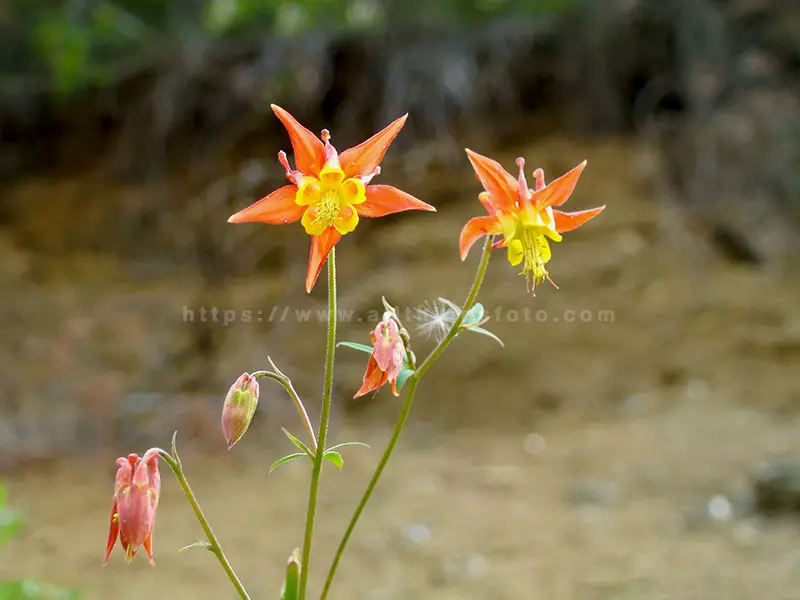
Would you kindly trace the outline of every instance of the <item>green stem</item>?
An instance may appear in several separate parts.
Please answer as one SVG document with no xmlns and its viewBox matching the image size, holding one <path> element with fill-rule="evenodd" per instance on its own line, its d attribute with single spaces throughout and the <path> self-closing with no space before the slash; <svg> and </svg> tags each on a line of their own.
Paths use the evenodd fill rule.
<svg viewBox="0 0 800 600">
<path fill-rule="evenodd" d="M 468 311 L 475 303 L 486 273 L 491 253 L 493 240 L 494 236 L 488 235 L 483 248 L 481 259 L 471 288 L 461 308 L 460 313 L 446 335 L 419 367 L 416 371 L 414 376 L 419 380 L 444 351 L 460 332 L 462 324 Z"/>
<path fill-rule="evenodd" d="M 446 348 L 458 334 L 467 312 L 475 302 L 487 270 L 493 240 L 493 236 L 488 236 L 484 245 L 482 257 L 471 288 L 458 316 L 446 335 L 410 378 L 406 390 L 405 399 L 389 442 L 363 495 L 349 522 L 346 530 L 336 551 L 324 585 L 320 600 L 326 599 L 343 553 L 356 526 L 390 458 L 402 432 L 414 401 L 417 387 L 422 376 L 438 358 Z"/>
<path fill-rule="evenodd" d="M 175 475 L 189 501 L 202 528 L 208 540 L 208 550 L 215 554 L 222 567 L 242 600 L 250 600 L 250 597 L 233 569 L 217 539 L 192 490 L 184 474 L 180 460 L 175 452 L 175 457 L 163 450 L 159 449 L 159 454 L 167 463 Z"/>
<path fill-rule="evenodd" d="M 329 417 L 331 405 L 337 318 L 337 301 L 335 251 L 335 246 L 331 251 L 328 258 L 328 305 L 329 309 L 325 367 L 325 376 L 322 407 L 317 445 L 311 479 L 302 555 L 299 590 L 299 600 L 305 600 L 308 581 L 311 550 L 319 485 L 327 439 Z"/>
<path fill-rule="evenodd" d="M 309 438 L 311 451 L 316 452 L 317 446 L 317 440 L 309 417 L 301 398 L 294 388 L 290 379 L 277 368 L 269 357 L 268 358 L 275 372 L 263 371 L 258 371 L 251 374 L 252 377 L 261 378 L 267 378 L 278 382 L 290 396 L 300 417 L 307 434 Z"/>
</svg>

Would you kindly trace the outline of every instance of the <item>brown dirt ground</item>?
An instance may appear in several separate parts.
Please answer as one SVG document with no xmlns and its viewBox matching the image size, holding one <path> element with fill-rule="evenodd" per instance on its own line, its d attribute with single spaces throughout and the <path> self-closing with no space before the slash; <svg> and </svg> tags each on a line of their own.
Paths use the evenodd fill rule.
<svg viewBox="0 0 800 600">
<path fill-rule="evenodd" d="M 504 350 L 486 338 L 463 336 L 423 382 L 409 427 L 342 564 L 333 598 L 352 600 L 464 599 L 565 600 L 797 598 L 800 585 L 798 522 L 734 516 L 720 521 L 698 519 L 698 509 L 719 493 L 734 499 L 746 488 L 748 474 L 764 459 L 800 455 L 798 277 L 725 263 L 703 241 L 703 232 L 675 217 L 651 183 L 648 149 L 628 140 L 594 142 L 547 139 L 523 150 L 532 166 L 543 156 L 563 157 L 553 171 L 563 170 L 587 156 L 590 165 L 571 203 L 575 209 L 606 203 L 608 211 L 555 248 L 550 271 L 562 290 L 543 288 L 534 300 L 501 254 L 494 255 L 482 302 L 504 317 L 488 325 L 507 342 Z M 98 454 L 15 471 L 8 481 L 13 501 L 23 509 L 27 528 L 3 553 L 0 576 L 29 576 L 84 589 L 87 600 L 234 598 L 212 556 L 198 550 L 177 554 L 177 549 L 201 534 L 173 479 L 166 473 L 155 538 L 157 568 L 140 559 L 127 568 L 119 553 L 101 570 L 113 474 L 113 456 L 136 450 L 113 440 Z M 281 424 L 297 430 L 281 396 L 265 389 L 259 423 L 231 455 L 189 444 L 183 456 L 191 482 L 232 561 L 255 598 L 276 598 L 286 557 L 300 541 L 308 471 L 296 463 L 267 476 L 265 467 L 288 449 L 278 432 Z M 445 206 L 438 216 L 405 217 L 340 247 L 342 304 L 360 310 L 374 308 L 381 291 L 401 306 L 442 295 L 459 299 L 466 291 L 477 256 L 460 265 L 455 254 L 456 235 L 465 218 L 481 208 L 471 199 Z M 372 449 L 346 449 L 344 471 L 326 470 L 314 560 L 314 589 L 384 443 L 399 404 L 386 392 L 355 406 L 345 400 L 357 386 L 364 359 L 342 350 L 338 357 L 337 405 L 360 409 L 336 412 L 335 439 L 368 441 Z M 260 366 L 266 347 L 307 398 L 319 390 L 319 375 L 301 379 L 303 364 L 322 355 L 323 328 L 312 322 L 285 332 L 240 326 L 227 336 L 218 369 L 230 380 L 240 371 Z M 79 292 L 59 308 L 65 320 L 115 304 L 111 291 L 86 309 L 94 291 Z M 181 306 L 182 284 L 141 289 L 136 305 Z M 228 290 L 230 307 L 264 305 L 264 295 L 252 281 L 238 281 Z M 144 309 L 127 324 L 127 341 L 135 346 L 150 314 Z M 510 320 L 508 311 L 526 309 L 547 311 L 547 322 Z M 597 488 L 606 501 L 580 503 L 572 497 L 585 486 Z M 365 340 L 364 324 L 343 324 L 342 339 Z M 564 310 L 589 311 L 589 322 L 564 322 Z M 158 429 L 158 444 L 167 445 L 171 421 Z M 599 322 L 599 310 L 614 310 L 614 322 Z M 500 157 L 512 166 L 515 148 Z M 436 229 L 422 225 L 425 218 L 437 220 Z"/>
</svg>

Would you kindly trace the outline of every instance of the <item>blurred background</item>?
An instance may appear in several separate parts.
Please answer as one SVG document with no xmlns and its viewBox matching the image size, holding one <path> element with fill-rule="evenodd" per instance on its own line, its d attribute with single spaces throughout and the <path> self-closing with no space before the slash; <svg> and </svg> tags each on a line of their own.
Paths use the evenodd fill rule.
<svg viewBox="0 0 800 600">
<path fill-rule="evenodd" d="M 0 328 L 0 472 L 8 499 L 0 501 L 0 598 L 234 598 L 212 556 L 198 551 L 175 553 L 202 534 L 172 477 L 166 472 L 155 535 L 156 569 L 139 560 L 127 568 L 120 552 L 101 570 L 116 457 L 167 444 L 177 428 L 187 475 L 236 568 L 255 598 L 277 598 L 286 557 L 301 543 L 308 472 L 294 462 L 267 476 L 267 465 L 292 450 L 279 427 L 301 431 L 287 397 L 267 383 L 249 435 L 228 455 L 218 426 L 223 394 L 239 373 L 265 367 L 268 352 L 293 381 L 316 417 L 322 380 L 325 286 L 302 292 L 309 241 L 300 226 L 227 225 L 226 217 L 285 183 L 275 153 L 291 146 L 269 103 L 283 105 L 314 132 L 328 127 L 339 150 L 358 143 L 406 111 L 410 119 L 384 161 L 380 182 L 395 185 L 439 207 L 436 215 L 410 213 L 363 223 L 339 244 L 340 306 L 352 313 L 340 326 L 340 339 L 368 342 L 367 311 L 379 310 L 381 294 L 403 309 L 434 308 L 438 296 L 461 302 L 472 279 L 478 252 L 459 262 L 456 239 L 466 219 L 484 212 L 463 147 L 496 157 L 512 172 L 517 155 L 554 178 L 586 158 L 589 164 L 567 209 L 608 205 L 606 212 L 556 246 L 549 270 L 560 291 L 543 284 L 533 299 L 502 253 L 494 255 L 481 299 L 505 348 L 482 336 L 462 336 L 423 382 L 403 440 L 348 549 L 332 597 L 357 600 L 460 599 L 797 599 L 800 586 L 800 379 L 800 235 L 800 3 L 791 0 L 70 0 L 5 0 L 0 9 Z M 312 590 L 317 590 L 329 557 L 393 427 L 400 403 L 385 391 L 353 402 L 367 357 L 343 348 L 337 356 L 333 437 L 372 444 L 345 450 L 345 469 L 325 471 Z M 410 326 L 418 355 L 434 345 L 417 318 Z"/>
</svg>

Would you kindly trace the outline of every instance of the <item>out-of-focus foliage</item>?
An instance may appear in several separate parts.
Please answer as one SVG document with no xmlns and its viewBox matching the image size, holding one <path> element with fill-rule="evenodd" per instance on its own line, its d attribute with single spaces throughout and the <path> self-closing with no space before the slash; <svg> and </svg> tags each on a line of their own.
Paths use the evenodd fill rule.
<svg viewBox="0 0 800 600">
<path fill-rule="evenodd" d="M 21 520 L 18 514 L 10 509 L 7 505 L 6 490 L 4 485 L 0 484 L 0 549 L 4 546 L 6 542 L 13 538 L 18 532 L 21 526 Z"/>
<path fill-rule="evenodd" d="M 81 597 L 78 592 L 74 590 L 66 591 L 42 584 L 34 580 L 25 579 L 21 580 L 0 581 L 0 600 L 77 600 Z M 18 513 L 7 506 L 6 493 L 5 487 L 0 483 L 0 548 L 18 533 L 22 523 Z"/>
<path fill-rule="evenodd" d="M 157 0 L 71 0 L 57 3 L 44 0 L 11 0 L 0 11 L 0 33 L 4 41 L 0 54 L 0 86 L 7 93 L 53 92 L 63 95 L 112 84 L 166 56 L 177 44 L 203 46 L 216 41 L 266 36 L 294 36 L 320 29 L 382 33 L 394 28 L 444 25 L 469 27 L 509 11 L 539 14 L 564 11 L 574 0 L 206 0 L 188 3 Z"/>
</svg>

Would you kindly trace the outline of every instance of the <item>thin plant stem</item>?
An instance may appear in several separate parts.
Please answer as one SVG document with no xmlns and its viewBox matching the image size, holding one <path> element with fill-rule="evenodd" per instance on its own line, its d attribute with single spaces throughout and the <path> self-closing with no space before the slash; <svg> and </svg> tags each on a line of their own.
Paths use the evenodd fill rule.
<svg viewBox="0 0 800 600">
<path fill-rule="evenodd" d="M 251 374 L 255 378 L 267 378 L 276 381 L 286 390 L 293 402 L 311 443 L 310 447 L 312 451 L 316 452 L 317 446 L 317 440 L 309 417 L 301 398 L 294 388 L 289 378 L 277 368 L 270 358 L 268 358 L 275 372 L 265 371 L 258 371 Z"/>
<path fill-rule="evenodd" d="M 214 553 L 241 599 L 250 600 L 250 597 L 228 560 L 197 500 L 186 478 L 179 458 L 174 450 L 175 456 L 161 449 L 158 449 L 159 454 L 167 463 L 175 475 L 190 503 L 208 541 L 207 549 Z"/>
<path fill-rule="evenodd" d="M 329 311 L 325 366 L 325 375 L 322 406 L 317 446 L 315 454 L 311 480 L 303 546 L 299 588 L 299 600 L 305 600 L 309 574 L 309 568 L 320 478 L 322 469 L 327 437 L 332 395 L 334 359 L 336 342 L 337 308 L 337 301 L 335 251 L 335 246 L 331 251 L 328 258 L 328 305 Z"/>
<path fill-rule="evenodd" d="M 337 548 L 319 600 L 326 599 L 343 553 L 362 513 L 368 502 L 390 458 L 402 432 L 414 401 L 418 383 L 424 374 L 458 334 L 467 312 L 475 302 L 486 273 L 492 248 L 493 236 L 487 236 L 484 246 L 482 256 L 471 288 L 462 306 L 459 314 L 446 335 L 410 378 L 406 390 L 405 399 L 392 434 L 373 475 L 362 497 L 349 522 L 346 530 Z"/>
</svg>

